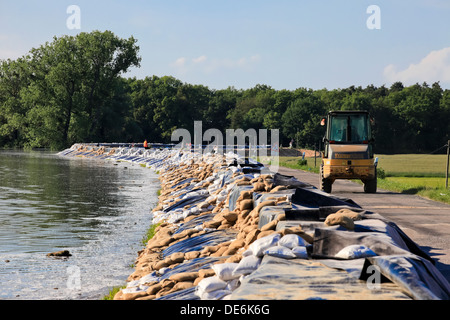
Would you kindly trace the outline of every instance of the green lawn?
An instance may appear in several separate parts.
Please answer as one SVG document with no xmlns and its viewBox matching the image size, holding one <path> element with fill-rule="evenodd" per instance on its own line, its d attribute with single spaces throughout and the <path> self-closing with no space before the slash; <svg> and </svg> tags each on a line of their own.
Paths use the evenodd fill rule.
<svg viewBox="0 0 450 320">
<path fill-rule="evenodd" d="M 379 159 L 378 167 L 383 169 L 386 173 L 387 176 L 420 177 L 431 177 L 435 176 L 440 177 L 445 177 L 446 163 L 447 155 L 443 154 L 437 155 L 405 154 L 400 154 L 398 155 L 376 155 Z"/>
<path fill-rule="evenodd" d="M 398 154 L 400 155 L 375 155 L 379 158 L 378 168 L 384 171 L 386 178 L 382 179 L 378 178 L 378 188 L 408 194 L 415 194 L 438 201 L 450 204 L 450 189 L 445 189 L 445 175 L 447 155 Z M 302 157 L 279 157 L 279 166 L 319 173 L 321 158 L 316 158 L 316 167 L 314 164 L 314 158 L 305 158 L 307 165 L 299 165 L 298 162 Z M 264 163 L 268 163 L 262 160 L 259 160 Z"/>
</svg>

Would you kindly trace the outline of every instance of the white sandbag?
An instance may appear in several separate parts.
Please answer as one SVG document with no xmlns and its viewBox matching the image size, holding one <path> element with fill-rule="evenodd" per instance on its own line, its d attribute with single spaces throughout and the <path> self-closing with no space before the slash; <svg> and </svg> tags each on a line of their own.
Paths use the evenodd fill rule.
<svg viewBox="0 0 450 320">
<path fill-rule="evenodd" d="M 222 280 L 226 281 L 234 279 L 235 279 L 240 276 L 238 275 L 233 275 L 234 268 L 235 269 L 238 265 L 238 263 L 219 263 L 221 264 L 216 264 L 212 265 L 212 268 L 217 276 Z"/>
<path fill-rule="evenodd" d="M 374 252 L 369 248 L 363 245 L 350 245 L 340 250 L 340 251 L 334 256 L 338 258 L 349 259 L 355 259 L 367 257 L 376 256 L 376 253 Z"/>
<path fill-rule="evenodd" d="M 292 253 L 297 257 L 295 258 L 308 259 L 308 255 L 307 250 L 305 246 L 298 246 L 291 249 Z"/>
<path fill-rule="evenodd" d="M 295 254 L 288 248 L 283 246 L 277 245 L 278 246 L 274 246 L 267 248 L 264 252 L 264 254 L 267 255 L 273 256 L 286 259 L 291 259 L 296 258 Z"/>
<path fill-rule="evenodd" d="M 261 258 L 253 255 L 251 255 L 241 259 L 237 266 L 233 271 L 233 275 L 239 276 L 246 275 L 251 273 L 258 268 L 261 262 Z"/>
<path fill-rule="evenodd" d="M 232 292 L 229 290 L 224 289 L 220 290 L 217 290 L 209 292 L 204 292 L 199 296 L 201 300 L 217 300 L 221 299 L 226 296 L 231 294 Z"/>
<path fill-rule="evenodd" d="M 218 290 L 225 289 L 228 283 L 222 280 L 217 276 L 211 276 L 213 277 L 208 277 L 201 280 L 198 284 L 196 289 L 201 293 L 206 292 L 210 292 Z"/>
<path fill-rule="evenodd" d="M 236 289 L 240 286 L 240 282 L 239 279 L 235 278 L 237 279 L 230 280 L 227 285 L 226 290 L 234 291 Z"/>
<path fill-rule="evenodd" d="M 251 249 L 249 248 L 247 249 L 243 252 L 242 253 L 242 257 L 246 257 L 252 255 L 253 255 L 253 253 Z"/>
<path fill-rule="evenodd" d="M 285 235 L 279 240 L 278 245 L 280 245 L 288 248 L 291 249 L 298 246 L 304 246 L 306 245 L 304 239 L 299 236 L 296 234 L 288 234 L 286 235 Z"/>
<path fill-rule="evenodd" d="M 249 247 L 254 255 L 259 257 L 263 256 L 263 252 L 268 248 L 277 245 L 277 244 L 280 239 L 281 235 L 277 233 L 273 233 L 269 235 L 256 240 Z"/>
</svg>

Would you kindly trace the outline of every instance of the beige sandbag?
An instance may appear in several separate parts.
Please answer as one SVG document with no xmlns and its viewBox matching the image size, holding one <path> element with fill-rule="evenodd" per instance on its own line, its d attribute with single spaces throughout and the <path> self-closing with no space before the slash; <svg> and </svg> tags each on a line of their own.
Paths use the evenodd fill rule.
<svg viewBox="0 0 450 320">
<path fill-rule="evenodd" d="M 190 260 L 198 258 L 200 255 L 200 251 L 189 251 L 191 252 L 186 252 L 184 255 L 184 259 L 186 260 Z"/>
<path fill-rule="evenodd" d="M 253 209 L 252 216 L 259 216 L 260 209 L 266 206 L 275 206 L 276 204 L 276 202 L 272 200 L 267 200 L 260 203 Z"/>
<path fill-rule="evenodd" d="M 197 272 L 180 272 L 182 273 L 175 274 L 169 277 L 169 279 L 178 282 L 184 282 L 188 281 L 193 282 L 199 275 L 199 273 Z"/>
<path fill-rule="evenodd" d="M 203 227 L 206 228 L 211 228 L 215 229 L 220 226 L 221 222 L 220 220 L 210 220 L 212 221 L 207 221 L 203 223 Z"/>
<path fill-rule="evenodd" d="M 257 182 L 253 184 L 253 188 L 252 191 L 256 192 L 265 191 L 266 189 L 266 184 L 265 186 L 264 182 Z"/>
<path fill-rule="evenodd" d="M 241 200 L 239 205 L 239 209 L 242 211 L 250 209 L 254 208 L 253 207 L 253 200 L 251 199 L 243 199 L 245 200 Z"/>
<path fill-rule="evenodd" d="M 168 267 L 169 265 L 168 263 L 163 260 L 162 260 L 158 262 L 154 265 L 153 269 L 154 268 L 156 270 L 158 270 L 162 268 Z"/>
<path fill-rule="evenodd" d="M 338 211 L 334 214 L 341 215 L 342 215 L 346 216 L 350 218 L 354 221 L 360 220 L 362 219 L 362 215 L 358 212 L 353 211 L 349 209 L 342 209 Z"/>
<path fill-rule="evenodd" d="M 238 216 L 238 213 L 233 211 L 231 212 L 229 212 L 223 215 L 223 218 L 227 220 L 225 221 L 231 222 L 229 223 L 233 223 L 237 220 Z"/>
<path fill-rule="evenodd" d="M 175 252 L 165 259 L 169 258 L 169 261 L 171 261 L 171 264 L 178 263 L 180 263 L 184 261 L 184 256 L 186 255 L 182 252 Z"/>
<path fill-rule="evenodd" d="M 340 225 L 349 230 L 354 230 L 354 223 L 352 219 L 347 216 L 340 214 L 329 214 L 324 222 L 326 226 Z"/>
<path fill-rule="evenodd" d="M 252 191 L 242 191 L 240 194 L 240 195 L 237 200 L 239 201 L 241 200 L 252 199 L 253 195 L 252 197 Z"/>
<path fill-rule="evenodd" d="M 158 282 L 158 283 L 153 285 L 148 288 L 147 287 L 146 293 L 149 295 L 154 295 L 159 291 L 162 289 L 162 284 Z"/>
<path fill-rule="evenodd" d="M 227 256 L 234 255 L 238 250 L 238 248 L 234 247 L 233 248 L 229 248 L 225 250 L 222 254 L 222 256 Z"/>
<path fill-rule="evenodd" d="M 205 252 L 212 253 L 216 252 L 219 248 L 218 246 L 206 246 L 206 248 L 205 246 L 201 252 L 203 253 Z"/>
<path fill-rule="evenodd" d="M 239 263 L 242 259 L 242 254 L 235 254 L 231 256 L 225 260 L 225 263 Z"/>
<path fill-rule="evenodd" d="M 247 245 L 253 242 L 257 239 L 257 237 L 261 231 L 258 229 L 256 228 L 254 229 L 248 233 L 245 239 L 245 245 Z"/>
<path fill-rule="evenodd" d="M 228 250 L 228 247 L 224 246 L 220 248 L 214 253 L 210 255 L 213 257 L 218 257 L 222 256 L 225 251 Z"/>
<path fill-rule="evenodd" d="M 229 246 L 229 248 L 236 248 L 238 249 L 244 246 L 245 244 L 245 240 L 243 239 L 237 239 L 233 241 L 232 241 Z"/>
<path fill-rule="evenodd" d="M 270 193 L 274 193 L 281 190 L 286 190 L 287 188 L 286 186 L 280 185 L 278 186 L 273 187 L 270 191 Z"/>
<path fill-rule="evenodd" d="M 275 230 L 276 227 L 278 223 L 278 220 L 272 220 L 272 221 L 266 224 L 262 227 L 261 226 L 261 231 Z"/>
<path fill-rule="evenodd" d="M 262 231 L 258 234 L 257 239 L 259 239 L 274 233 L 276 233 L 276 231 L 274 230 L 265 230 L 267 231 Z"/>
<path fill-rule="evenodd" d="M 193 285 L 194 287 L 194 283 L 190 281 L 182 281 L 184 282 L 180 282 L 176 283 L 172 290 L 173 291 L 177 291 L 187 289 L 192 287 Z"/>
<path fill-rule="evenodd" d="M 213 276 L 215 275 L 215 271 L 211 268 L 209 269 L 201 269 L 198 271 L 199 275 L 199 277 L 205 278 L 208 277 Z"/>
</svg>

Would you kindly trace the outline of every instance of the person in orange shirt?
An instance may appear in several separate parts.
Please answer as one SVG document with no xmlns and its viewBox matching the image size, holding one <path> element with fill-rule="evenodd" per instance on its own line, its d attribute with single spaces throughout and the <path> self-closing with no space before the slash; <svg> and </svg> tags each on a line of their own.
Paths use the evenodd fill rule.
<svg viewBox="0 0 450 320">
<path fill-rule="evenodd" d="M 143 145 L 145 149 L 148 149 L 148 144 L 147 140 L 145 140 Z"/>
</svg>

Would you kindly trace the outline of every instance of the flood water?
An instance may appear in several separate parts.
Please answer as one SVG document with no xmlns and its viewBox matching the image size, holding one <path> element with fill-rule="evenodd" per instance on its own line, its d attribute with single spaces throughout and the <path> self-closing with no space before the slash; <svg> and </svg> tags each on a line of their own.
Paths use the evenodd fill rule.
<svg viewBox="0 0 450 320">
<path fill-rule="evenodd" d="M 63 157 L 44 151 L 0 151 L 0 299 L 101 299 L 114 286 L 124 285 L 127 277 L 133 272 L 133 264 L 137 256 L 137 251 L 143 248 L 142 239 L 151 222 L 151 209 L 157 204 L 158 177 L 149 169 L 133 164 L 123 162 Z M 68 258 L 57 258 L 47 257 L 47 253 L 68 249 L 72 256 Z"/>
</svg>

